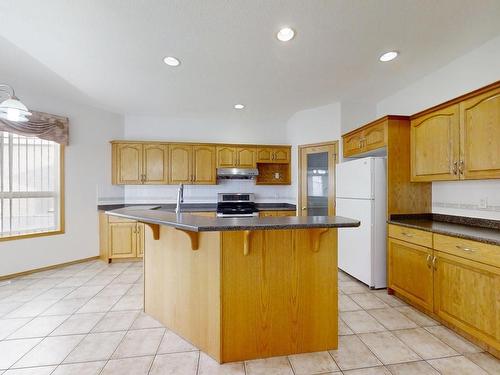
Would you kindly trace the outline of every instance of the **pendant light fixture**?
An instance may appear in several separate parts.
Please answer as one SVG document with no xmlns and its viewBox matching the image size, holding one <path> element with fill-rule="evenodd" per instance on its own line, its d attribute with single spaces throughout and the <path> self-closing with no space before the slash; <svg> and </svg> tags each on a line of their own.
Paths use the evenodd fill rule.
<svg viewBox="0 0 500 375">
<path fill-rule="evenodd" d="M 16 97 L 14 89 L 10 85 L 4 84 L 0 84 L 0 95 L 5 94 L 7 95 L 7 99 L 2 101 L 0 104 L 0 117 L 7 120 L 17 122 L 25 122 L 29 121 L 28 117 L 32 114 L 24 104 Z"/>
</svg>

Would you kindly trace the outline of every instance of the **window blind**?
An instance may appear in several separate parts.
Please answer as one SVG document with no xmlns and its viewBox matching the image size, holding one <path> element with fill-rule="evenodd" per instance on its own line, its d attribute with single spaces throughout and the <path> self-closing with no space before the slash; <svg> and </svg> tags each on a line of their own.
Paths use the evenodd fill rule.
<svg viewBox="0 0 500 375">
<path fill-rule="evenodd" d="M 60 229 L 60 209 L 59 205 L 60 199 L 60 145 L 54 142 L 7 132 L 0 132 L 0 237 L 6 237 L 34 233 L 54 231 Z"/>
</svg>

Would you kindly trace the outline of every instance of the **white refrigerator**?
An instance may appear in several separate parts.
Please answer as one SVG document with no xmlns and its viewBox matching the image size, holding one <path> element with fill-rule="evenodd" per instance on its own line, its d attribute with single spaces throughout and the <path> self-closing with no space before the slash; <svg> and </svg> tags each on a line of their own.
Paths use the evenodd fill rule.
<svg viewBox="0 0 500 375">
<path fill-rule="evenodd" d="M 338 264 L 340 269 L 374 289 L 387 287 L 386 274 L 386 202 L 387 196 L 386 192 L 387 170 L 385 157 L 367 157 L 338 164 L 336 168 L 336 215 L 358 219 L 362 224 L 357 228 L 345 228 L 338 231 Z"/>
</svg>

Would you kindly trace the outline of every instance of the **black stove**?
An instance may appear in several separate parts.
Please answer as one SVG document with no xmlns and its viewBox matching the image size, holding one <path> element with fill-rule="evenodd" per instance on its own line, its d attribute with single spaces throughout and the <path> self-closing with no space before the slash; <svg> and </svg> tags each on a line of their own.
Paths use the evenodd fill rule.
<svg viewBox="0 0 500 375">
<path fill-rule="evenodd" d="M 218 193 L 217 213 L 217 217 L 258 217 L 258 210 L 255 203 L 254 198 L 254 194 L 250 193 Z"/>
</svg>

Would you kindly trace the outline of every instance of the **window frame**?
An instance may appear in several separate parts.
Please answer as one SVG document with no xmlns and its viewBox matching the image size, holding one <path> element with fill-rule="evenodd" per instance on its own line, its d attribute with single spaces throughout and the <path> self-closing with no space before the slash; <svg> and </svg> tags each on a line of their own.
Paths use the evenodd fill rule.
<svg viewBox="0 0 500 375">
<path fill-rule="evenodd" d="M 0 242 L 33 238 L 57 235 L 64 234 L 65 232 L 65 172 L 65 144 L 59 144 L 59 211 L 59 229 L 42 232 L 38 232 L 22 234 L 0 237 Z"/>
</svg>

